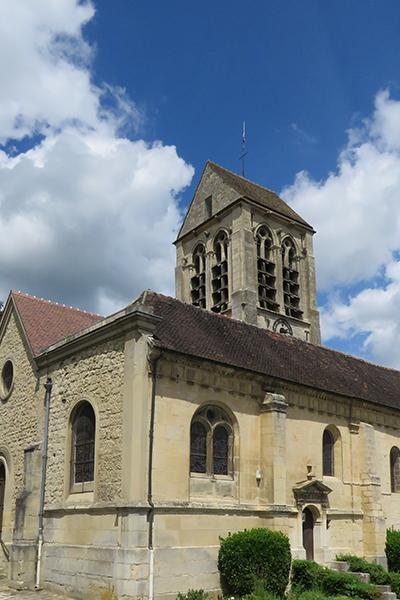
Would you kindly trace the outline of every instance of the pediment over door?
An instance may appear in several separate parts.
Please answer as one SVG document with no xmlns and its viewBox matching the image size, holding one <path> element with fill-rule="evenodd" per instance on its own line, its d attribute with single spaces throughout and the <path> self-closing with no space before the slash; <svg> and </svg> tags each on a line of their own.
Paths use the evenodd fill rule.
<svg viewBox="0 0 400 600">
<path fill-rule="evenodd" d="M 293 491 L 296 502 L 298 506 L 303 506 L 306 504 L 318 504 L 325 508 L 329 506 L 329 501 L 328 496 L 332 490 L 321 481 L 314 479 L 312 480 L 308 480 L 299 483 L 294 486 Z"/>
</svg>

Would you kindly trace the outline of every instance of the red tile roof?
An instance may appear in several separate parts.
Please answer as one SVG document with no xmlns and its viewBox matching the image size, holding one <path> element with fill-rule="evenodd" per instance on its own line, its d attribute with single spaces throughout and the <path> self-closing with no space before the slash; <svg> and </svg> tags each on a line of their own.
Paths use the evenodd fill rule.
<svg viewBox="0 0 400 600">
<path fill-rule="evenodd" d="M 45 348 L 57 342 L 70 335 L 72 335 L 100 321 L 103 317 L 74 308 L 32 296 L 16 291 L 12 291 L 11 296 L 23 326 L 34 356 L 38 356 Z"/>
<path fill-rule="evenodd" d="M 161 348 L 218 362 L 313 388 L 351 397 L 400 410 L 400 371 L 379 366 L 346 354 L 247 324 L 190 305 L 169 297 L 148 291 L 143 293 L 138 302 L 152 309 L 153 313 L 162 318 L 155 331 L 155 343 Z"/>
</svg>

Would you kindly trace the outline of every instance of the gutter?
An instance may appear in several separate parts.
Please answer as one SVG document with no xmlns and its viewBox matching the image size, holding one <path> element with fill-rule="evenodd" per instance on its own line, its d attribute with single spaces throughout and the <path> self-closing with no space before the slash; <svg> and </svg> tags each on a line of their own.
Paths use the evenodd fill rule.
<svg viewBox="0 0 400 600">
<path fill-rule="evenodd" d="M 49 415 L 50 417 L 50 403 L 53 383 L 49 376 L 45 384 L 44 383 L 45 393 L 44 403 L 45 413 L 44 432 L 42 444 L 42 467 L 40 489 L 39 520 L 38 536 L 37 557 L 36 570 L 35 587 L 36 591 L 40 589 L 41 561 L 42 556 L 44 515 L 45 494 L 47 465 L 48 447 Z"/>
<path fill-rule="evenodd" d="M 153 499 L 153 465 L 154 443 L 154 428 L 155 420 L 156 398 L 157 369 L 159 360 L 161 356 L 161 351 L 154 348 L 151 337 L 149 341 L 150 349 L 148 359 L 150 366 L 152 379 L 151 392 L 150 420 L 149 429 L 149 450 L 148 473 L 148 477 L 147 500 L 149 507 L 147 519 L 148 523 L 148 541 L 149 563 L 149 581 L 148 600 L 154 600 L 154 521 L 155 509 Z"/>
</svg>

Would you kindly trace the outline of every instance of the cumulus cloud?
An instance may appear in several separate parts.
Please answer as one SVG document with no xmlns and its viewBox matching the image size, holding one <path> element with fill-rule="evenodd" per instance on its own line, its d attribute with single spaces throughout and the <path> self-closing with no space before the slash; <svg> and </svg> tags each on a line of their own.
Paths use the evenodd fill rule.
<svg viewBox="0 0 400 600">
<path fill-rule="evenodd" d="M 173 291 L 174 250 L 171 245 L 181 218 L 178 208 L 178 195 L 191 181 L 193 169 L 178 156 L 175 147 L 125 138 L 126 125 L 140 122 L 140 113 L 122 87 L 113 88 L 105 83 L 94 85 L 90 69 L 93 50 L 84 39 L 83 27 L 94 15 L 93 3 L 74 0 L 22 0 L 18 2 L 8 0 L 0 3 L 0 143 L 4 144 L 0 156 L 0 298 L 4 298 L 11 287 L 106 313 L 128 302 L 144 288 L 149 287 L 169 293 Z M 18 152 L 19 140 L 26 136 L 32 137 L 32 149 Z"/>
<path fill-rule="evenodd" d="M 400 355 L 392 351 L 400 345 L 400 265 L 398 258 L 400 247 L 400 102 L 391 98 L 386 89 L 376 95 L 373 115 L 358 128 L 349 130 L 348 144 L 340 154 L 337 170 L 322 181 L 315 181 L 305 171 L 298 174 L 293 185 L 281 192 L 292 206 L 316 228 L 315 248 L 319 289 L 325 292 L 326 302 L 321 311 L 324 340 L 349 339 L 360 336 L 363 341 L 360 352 L 379 362 L 400 367 Z"/>
</svg>

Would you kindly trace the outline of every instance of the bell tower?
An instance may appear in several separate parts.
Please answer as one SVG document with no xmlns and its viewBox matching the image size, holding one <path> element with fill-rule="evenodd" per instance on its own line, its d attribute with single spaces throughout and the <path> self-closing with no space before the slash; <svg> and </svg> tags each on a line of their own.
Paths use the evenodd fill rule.
<svg viewBox="0 0 400 600">
<path fill-rule="evenodd" d="M 315 230 L 275 193 L 211 162 L 207 162 L 175 243 L 177 256 L 176 271 L 176 292 L 177 298 L 206 310 L 210 310 L 260 327 L 315 343 L 320 343 L 319 315 L 316 305 L 316 282 L 312 240 Z"/>
</svg>

